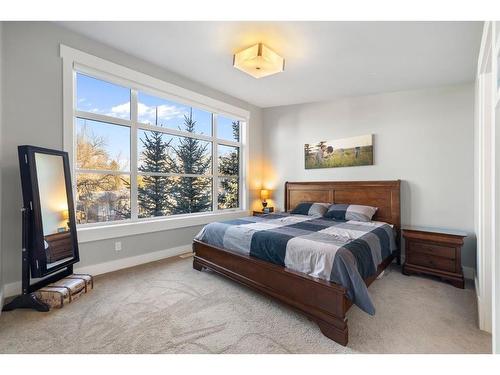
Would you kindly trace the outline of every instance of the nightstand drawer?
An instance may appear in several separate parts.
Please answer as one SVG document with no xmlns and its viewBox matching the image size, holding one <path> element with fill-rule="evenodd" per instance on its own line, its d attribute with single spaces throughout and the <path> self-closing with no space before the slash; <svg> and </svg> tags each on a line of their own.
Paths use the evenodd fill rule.
<svg viewBox="0 0 500 375">
<path fill-rule="evenodd" d="M 444 258 L 417 252 L 410 252 L 408 255 L 408 263 L 441 270 L 451 272 L 456 272 L 456 261 L 453 259 Z"/>
<path fill-rule="evenodd" d="M 413 241 L 409 241 L 408 248 L 410 252 L 420 253 L 430 255 L 438 256 L 454 260 L 456 257 L 456 249 L 451 247 L 442 246 L 433 244 L 429 244 L 420 242 Z"/>
</svg>

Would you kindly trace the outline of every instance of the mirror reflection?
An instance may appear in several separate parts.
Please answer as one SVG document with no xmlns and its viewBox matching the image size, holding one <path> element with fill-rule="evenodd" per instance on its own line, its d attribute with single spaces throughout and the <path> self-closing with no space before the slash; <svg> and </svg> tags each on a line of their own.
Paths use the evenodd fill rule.
<svg viewBox="0 0 500 375">
<path fill-rule="evenodd" d="M 73 239 L 69 223 L 68 201 L 66 187 L 64 171 L 64 161 L 62 155 L 55 155 L 39 153 L 35 153 L 35 160 L 40 202 L 42 222 L 45 254 L 48 268 L 54 267 L 71 259 L 74 257 L 73 244 Z"/>
</svg>

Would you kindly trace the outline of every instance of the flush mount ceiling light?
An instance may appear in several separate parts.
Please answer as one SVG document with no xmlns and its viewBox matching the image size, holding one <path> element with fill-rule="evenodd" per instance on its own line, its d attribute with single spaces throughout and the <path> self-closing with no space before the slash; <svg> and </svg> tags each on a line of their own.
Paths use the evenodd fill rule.
<svg viewBox="0 0 500 375">
<path fill-rule="evenodd" d="M 260 78 L 284 71 L 285 60 L 275 52 L 268 47 L 261 43 L 259 43 L 236 53 L 233 57 L 233 66 L 238 69 L 256 78 Z"/>
</svg>

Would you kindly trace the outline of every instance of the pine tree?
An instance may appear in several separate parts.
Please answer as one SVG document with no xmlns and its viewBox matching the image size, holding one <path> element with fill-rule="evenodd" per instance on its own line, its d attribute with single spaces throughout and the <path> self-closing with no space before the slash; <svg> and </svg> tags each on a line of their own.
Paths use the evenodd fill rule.
<svg viewBox="0 0 500 375">
<path fill-rule="evenodd" d="M 232 123 L 232 127 L 233 137 L 235 141 L 239 142 L 240 140 L 240 126 L 239 121 L 233 121 Z"/>
<path fill-rule="evenodd" d="M 173 214 L 188 213 L 206 211 L 210 210 L 212 205 L 211 200 L 211 190 L 212 182 L 210 178 L 201 177 L 180 177 L 172 178 L 167 189 L 169 199 L 167 203 L 168 210 Z M 186 137 L 179 137 L 178 144 L 172 145 L 171 148 L 172 152 L 167 154 L 166 160 L 169 171 L 173 173 L 204 175 L 211 169 L 212 159 L 209 150 L 209 143 L 194 138 Z M 192 119 L 192 109 L 189 116 L 184 115 L 184 131 L 194 134 L 196 122 Z"/>
<path fill-rule="evenodd" d="M 138 187 L 138 201 L 141 217 L 156 216 L 163 216 L 167 213 L 168 205 L 167 201 L 168 195 L 168 177 L 158 176 L 144 175 Z M 163 140 L 162 133 L 153 131 L 150 136 L 145 132 L 145 139 L 141 139 L 144 149 L 142 152 L 142 163 L 137 170 L 143 172 L 165 172 L 167 169 L 167 159 L 169 143 Z"/>
<path fill-rule="evenodd" d="M 220 181 L 221 191 L 218 196 L 218 207 L 222 209 L 229 208 L 236 208 L 239 204 L 239 199 L 238 178 L 221 178 Z M 239 149 L 235 148 L 229 155 L 221 156 L 219 158 L 219 174 L 222 176 L 239 176 Z M 233 136 L 235 140 L 239 140 L 239 132 L 240 128 L 238 122 L 232 122 Z"/>
</svg>

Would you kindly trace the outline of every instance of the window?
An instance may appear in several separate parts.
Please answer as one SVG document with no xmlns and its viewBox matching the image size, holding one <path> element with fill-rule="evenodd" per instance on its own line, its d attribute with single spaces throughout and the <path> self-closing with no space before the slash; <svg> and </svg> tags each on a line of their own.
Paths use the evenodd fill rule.
<svg viewBox="0 0 500 375">
<path fill-rule="evenodd" d="M 100 114 L 130 120 L 130 89 L 116 85 L 82 74 L 77 74 L 77 98 L 76 107 L 78 110 Z"/>
<path fill-rule="evenodd" d="M 90 74 L 87 68 L 84 72 L 74 69 L 74 91 L 73 132 L 75 150 L 73 154 L 77 219 L 77 224 L 94 224 L 110 222 L 137 221 L 161 217 L 241 209 L 242 175 L 242 143 L 240 135 L 244 121 L 205 107 L 182 103 L 157 92 L 150 92 L 122 79 L 103 78 L 100 74 Z"/>
<path fill-rule="evenodd" d="M 76 166 L 77 198 L 76 211 L 77 223 L 90 223 L 128 219 L 131 217 L 130 200 L 130 132 L 129 127 L 77 117 L 75 121 L 76 125 Z"/>
</svg>

